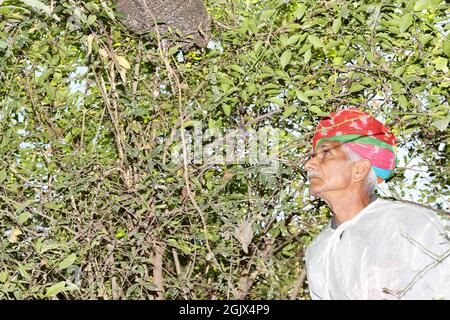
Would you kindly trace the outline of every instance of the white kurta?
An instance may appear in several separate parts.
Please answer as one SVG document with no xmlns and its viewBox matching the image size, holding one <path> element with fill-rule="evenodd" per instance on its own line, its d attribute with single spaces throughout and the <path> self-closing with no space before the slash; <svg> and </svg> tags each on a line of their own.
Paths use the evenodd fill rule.
<svg viewBox="0 0 450 320">
<path fill-rule="evenodd" d="M 415 205 L 381 199 L 377 199 L 371 203 L 352 219 L 343 223 L 333 230 L 329 224 L 314 240 L 306 252 L 307 273 L 311 297 L 317 299 L 450 299 L 450 241 L 440 220 L 434 212 Z M 392 290 L 394 294 L 385 293 L 386 289 Z M 442 261 L 442 257 L 448 257 Z"/>
</svg>

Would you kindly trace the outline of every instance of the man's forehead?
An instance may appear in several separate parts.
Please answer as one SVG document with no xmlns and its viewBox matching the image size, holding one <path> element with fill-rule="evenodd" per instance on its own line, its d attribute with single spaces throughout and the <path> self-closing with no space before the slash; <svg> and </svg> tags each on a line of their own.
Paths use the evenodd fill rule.
<svg viewBox="0 0 450 320">
<path fill-rule="evenodd" d="M 321 149 L 329 147 L 338 147 L 341 143 L 338 141 L 325 141 L 323 142 L 319 145 L 317 149 Z"/>
</svg>

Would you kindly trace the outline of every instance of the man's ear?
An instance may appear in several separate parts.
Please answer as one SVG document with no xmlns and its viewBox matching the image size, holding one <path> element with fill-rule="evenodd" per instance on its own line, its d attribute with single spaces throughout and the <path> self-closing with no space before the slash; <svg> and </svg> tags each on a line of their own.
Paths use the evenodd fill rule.
<svg viewBox="0 0 450 320">
<path fill-rule="evenodd" d="M 354 182 L 357 182 L 364 181 L 369 173 L 371 169 L 371 164 L 370 160 L 366 159 L 361 159 L 359 160 L 354 162 L 352 168 L 352 178 Z"/>
</svg>

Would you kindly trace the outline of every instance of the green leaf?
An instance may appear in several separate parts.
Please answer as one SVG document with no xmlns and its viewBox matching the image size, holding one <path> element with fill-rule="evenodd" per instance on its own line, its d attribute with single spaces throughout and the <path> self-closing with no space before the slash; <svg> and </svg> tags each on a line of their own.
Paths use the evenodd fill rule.
<svg viewBox="0 0 450 320">
<path fill-rule="evenodd" d="M 273 97 L 269 99 L 269 101 L 279 106 L 283 106 L 284 105 L 284 101 L 283 100 L 278 98 Z"/>
<path fill-rule="evenodd" d="M 99 7 L 98 5 L 91 1 L 91 2 L 86 3 L 85 5 L 86 9 L 87 9 L 92 12 L 98 12 L 100 8 Z"/>
<path fill-rule="evenodd" d="M 299 91 L 296 91 L 296 95 L 297 99 L 298 99 L 303 102 L 309 103 L 310 101 L 308 97 L 309 96 L 307 96 L 303 93 Z"/>
<path fill-rule="evenodd" d="M 293 35 L 286 41 L 285 46 L 289 46 L 294 44 L 298 41 L 301 36 L 300 34 L 295 34 L 297 35 Z"/>
<path fill-rule="evenodd" d="M 8 273 L 7 271 L 3 271 L 1 272 L 0 273 L 0 283 L 5 283 L 8 277 Z"/>
<path fill-rule="evenodd" d="M 231 108 L 230 105 L 226 104 L 223 104 L 222 106 L 223 112 L 224 110 L 225 115 L 230 116 L 231 112 Z"/>
<path fill-rule="evenodd" d="M 126 236 L 126 232 L 123 228 L 119 228 L 115 234 L 115 238 L 117 239 L 121 239 L 125 237 Z M 187 122 L 188 122 L 190 121 L 188 121 L 184 123 L 182 127 L 183 129 L 186 128 L 186 126 L 185 128 Z M 192 119 L 191 121 L 190 119 L 191 123 L 190 124 L 188 123 L 187 126 L 192 125 L 193 123 Z"/>
<path fill-rule="evenodd" d="M 126 297 L 128 297 L 141 285 L 138 283 L 136 283 L 132 285 L 127 289 L 126 293 Z"/>
<path fill-rule="evenodd" d="M 179 244 L 179 249 L 183 251 L 184 252 L 182 253 L 189 254 L 192 252 L 191 249 L 187 243 L 181 240 L 177 243 Z"/>
<path fill-rule="evenodd" d="M 17 267 L 17 269 L 22 277 L 26 280 L 29 281 L 31 279 L 31 275 L 27 272 L 27 267 L 25 265 L 21 264 Z"/>
<path fill-rule="evenodd" d="M 291 50 L 288 50 L 284 51 L 280 58 L 281 65 L 283 69 L 284 69 L 286 65 L 288 65 L 291 59 L 292 55 L 292 54 Z"/>
<path fill-rule="evenodd" d="M 50 210 L 57 210 L 61 207 L 60 206 L 58 203 L 54 202 L 47 202 L 45 203 L 44 204 L 44 208 Z"/>
<path fill-rule="evenodd" d="M 107 5 L 105 1 L 102 1 L 100 2 L 103 8 L 107 15 L 111 20 L 115 20 L 115 15 L 113 10 Z"/>
<path fill-rule="evenodd" d="M 57 295 L 58 293 L 63 292 L 67 290 L 66 285 L 66 281 L 61 281 L 57 283 L 48 288 L 47 289 L 47 293 L 46 291 L 45 297 L 53 297 Z"/>
<path fill-rule="evenodd" d="M 250 83 L 247 88 L 247 91 L 249 95 L 252 95 L 256 93 L 257 92 L 257 88 L 255 84 L 254 83 Z"/>
<path fill-rule="evenodd" d="M 59 263 L 59 266 L 58 266 L 60 270 L 63 270 L 67 268 L 72 265 L 75 261 L 76 259 L 76 255 L 73 253 L 72 253 Z"/>
<path fill-rule="evenodd" d="M 414 11 L 421 11 L 425 9 L 429 9 L 431 7 L 432 3 L 432 1 L 430 0 L 419 0 L 415 2 Z"/>
<path fill-rule="evenodd" d="M 145 288 L 150 291 L 159 291 L 159 288 L 155 285 L 151 283 L 148 283 L 144 284 Z"/>
<path fill-rule="evenodd" d="M 15 204 L 16 210 L 18 212 L 22 211 L 23 210 L 27 207 L 34 203 L 38 202 L 37 201 L 33 199 L 30 199 L 23 202 L 24 203 L 19 203 Z"/>
<path fill-rule="evenodd" d="M 265 20 L 271 17 L 276 11 L 275 9 L 271 9 L 271 10 L 264 11 L 260 16 L 260 20 Z"/>
<path fill-rule="evenodd" d="M 337 17 L 339 18 L 334 19 L 332 27 L 333 32 L 336 34 L 338 33 L 340 29 L 342 24 L 341 17 Z"/>
<path fill-rule="evenodd" d="M 87 17 L 86 25 L 89 26 L 93 24 L 96 20 L 97 17 L 94 15 L 89 15 L 88 19 Z"/>
<path fill-rule="evenodd" d="M 450 121 L 450 116 L 447 116 L 447 117 L 439 119 L 435 119 L 434 122 L 434 124 L 438 130 L 442 131 L 442 132 L 446 130 Z"/>
<path fill-rule="evenodd" d="M 306 96 L 310 97 L 311 96 L 318 96 L 322 98 L 322 99 L 324 98 L 324 94 L 323 91 L 319 90 L 308 90 L 304 92 Z"/>
<path fill-rule="evenodd" d="M 52 11 L 50 7 L 42 2 L 37 0 L 20 0 L 27 5 L 28 5 L 34 9 L 34 10 L 39 11 L 49 16 L 51 16 L 56 20 L 59 21 L 61 20 L 55 15 L 54 14 L 52 15 Z"/>
<path fill-rule="evenodd" d="M 324 47 L 324 45 L 323 43 L 318 37 L 314 35 L 310 35 L 309 37 L 308 35 L 308 40 L 316 49 L 319 48 Z"/>
<path fill-rule="evenodd" d="M 442 57 L 439 57 L 435 59 L 434 58 L 433 62 L 436 66 L 436 69 L 442 71 L 447 72 L 448 70 L 447 65 L 448 61 L 447 59 Z"/>
<path fill-rule="evenodd" d="M 31 213 L 27 211 L 22 212 L 18 217 L 17 220 L 19 224 L 23 224 L 24 223 L 31 217 Z"/>
<path fill-rule="evenodd" d="M 130 126 L 130 128 L 134 131 L 132 132 L 139 133 L 141 132 L 141 128 L 140 124 L 137 121 L 133 121 Z"/>
<path fill-rule="evenodd" d="M 5 169 L 1 169 L 3 170 L 0 170 L 0 183 L 2 183 L 7 177 L 7 173 Z"/>
<path fill-rule="evenodd" d="M 343 5 L 340 11 L 340 16 L 346 19 L 347 19 L 349 14 L 349 10 L 347 6 L 345 5 Z"/>
<path fill-rule="evenodd" d="M 398 77 L 399 77 L 405 72 L 406 66 L 404 65 L 399 67 L 394 71 L 394 74 Z"/>
<path fill-rule="evenodd" d="M 262 66 L 261 68 L 261 72 L 262 71 L 269 74 L 273 74 L 274 72 L 274 71 L 271 67 L 267 66 Z"/>
<path fill-rule="evenodd" d="M 286 107 L 282 115 L 285 118 L 289 117 L 295 110 L 296 109 L 292 106 L 288 106 L 287 109 Z"/>
<path fill-rule="evenodd" d="M 358 83 L 353 83 L 350 88 L 349 91 L 349 93 L 353 93 L 358 92 L 365 89 L 365 86 L 362 85 Z"/>
<path fill-rule="evenodd" d="M 283 47 L 286 46 L 288 39 L 288 37 L 286 35 L 282 34 L 281 33 L 279 40 L 280 38 L 280 43 Z"/>
<path fill-rule="evenodd" d="M 230 66 L 231 69 L 239 73 L 244 74 L 245 72 L 245 71 L 241 66 L 234 64 Z"/>
<path fill-rule="evenodd" d="M 423 46 L 424 46 L 433 38 L 432 35 L 428 34 L 419 34 L 418 37 L 419 40 L 422 45 Z"/>
<path fill-rule="evenodd" d="M 286 31 L 292 32 L 290 31 L 295 31 L 302 28 L 302 25 L 295 23 L 290 23 L 285 26 Z"/>
<path fill-rule="evenodd" d="M 277 75 L 280 79 L 284 79 L 288 81 L 289 81 L 289 75 L 284 71 L 280 69 L 276 69 L 274 72 L 276 76 Z"/>
<path fill-rule="evenodd" d="M 311 111 L 319 116 L 324 117 L 322 116 L 326 116 L 329 114 L 327 113 L 322 111 L 319 106 L 314 105 L 309 108 Z"/>
<path fill-rule="evenodd" d="M 32 7 L 33 9 L 41 11 L 49 15 L 52 13 L 51 8 L 47 5 L 37 0 L 22 0 L 22 2 Z"/>
<path fill-rule="evenodd" d="M 178 241 L 177 243 L 176 239 L 168 239 L 167 244 L 174 247 L 179 248 Z"/>
<path fill-rule="evenodd" d="M 393 80 L 389 82 L 391 82 L 391 85 L 393 93 L 398 94 L 402 94 L 406 91 L 405 90 L 403 86 L 400 82 Z"/>
<path fill-rule="evenodd" d="M 399 22 L 399 29 L 401 33 L 405 32 L 410 27 L 413 22 L 413 18 L 412 14 L 409 14 L 409 13 L 402 16 Z"/>
<path fill-rule="evenodd" d="M 271 89 L 279 89 L 279 85 L 274 83 L 268 83 L 264 85 L 263 84 L 262 89 L 265 91 Z"/>
<path fill-rule="evenodd" d="M 307 7 L 303 4 L 298 4 L 296 11 L 295 10 L 294 15 L 297 20 L 301 20 L 305 13 L 307 9 Z"/>
<path fill-rule="evenodd" d="M 443 51 L 446 56 L 450 57 L 450 42 L 449 40 L 445 40 L 443 46 Z"/>
<path fill-rule="evenodd" d="M 261 50 L 263 43 L 263 41 L 259 40 L 258 41 L 254 43 L 254 49 L 255 53 L 259 53 L 260 49 Z"/>
<path fill-rule="evenodd" d="M 39 253 L 42 254 L 48 251 L 57 249 L 61 247 L 61 245 L 57 243 L 46 241 L 42 244 L 41 250 L 40 248 Z"/>
<path fill-rule="evenodd" d="M 405 95 L 400 95 L 398 100 L 399 104 L 402 108 L 402 109 L 407 110 L 408 106 L 409 108 L 409 103 Z"/>
<path fill-rule="evenodd" d="M 310 60 L 312 56 L 312 53 L 310 49 L 309 49 L 305 51 L 304 56 L 304 63 L 307 64 Z"/>
<path fill-rule="evenodd" d="M 178 51 L 180 48 L 180 46 L 178 45 L 177 45 L 170 47 L 170 49 L 168 51 L 168 55 L 172 56 L 173 55 L 178 52 Z"/>
<path fill-rule="evenodd" d="M 367 61 L 372 62 L 375 60 L 375 57 L 373 53 L 371 52 L 367 52 L 365 56 L 365 59 L 366 57 Z"/>
</svg>

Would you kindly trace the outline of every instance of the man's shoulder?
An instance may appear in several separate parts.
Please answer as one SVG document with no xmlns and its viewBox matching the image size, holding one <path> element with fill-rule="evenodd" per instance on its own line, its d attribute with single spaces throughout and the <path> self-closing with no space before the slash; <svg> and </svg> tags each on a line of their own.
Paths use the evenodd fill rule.
<svg viewBox="0 0 450 320">
<path fill-rule="evenodd" d="M 416 237 L 422 237 L 424 233 L 429 234 L 431 233 L 436 235 L 437 238 L 445 235 L 445 230 L 441 220 L 435 211 L 410 202 L 381 199 L 376 207 L 372 212 L 366 215 L 361 220 L 360 230 L 365 234 L 384 234 L 388 237 L 398 234 L 407 234 Z"/>
<path fill-rule="evenodd" d="M 381 219 L 393 222 L 401 223 L 402 222 L 408 223 L 412 221 L 416 222 L 416 223 L 420 222 L 427 223 L 425 222 L 439 223 L 439 218 L 435 211 L 431 209 L 412 202 L 399 200 L 379 199 L 379 204 L 374 209 L 373 214 L 367 216 L 368 218 Z"/>
</svg>

